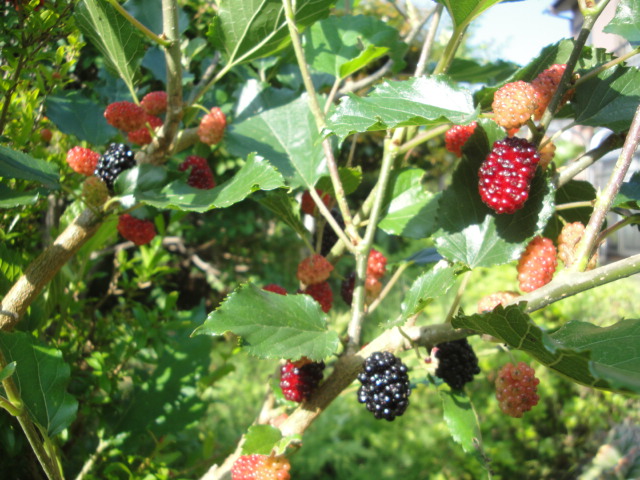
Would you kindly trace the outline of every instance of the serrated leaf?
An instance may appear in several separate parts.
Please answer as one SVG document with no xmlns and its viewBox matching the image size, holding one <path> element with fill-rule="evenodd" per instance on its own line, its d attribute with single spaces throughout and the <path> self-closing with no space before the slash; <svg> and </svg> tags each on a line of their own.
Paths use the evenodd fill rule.
<svg viewBox="0 0 640 480">
<path fill-rule="evenodd" d="M 443 259 L 442 255 L 438 253 L 435 248 L 427 248 L 419 251 L 411 255 L 406 261 L 414 263 L 419 265 L 423 264 L 427 264 L 436 263 Z"/>
<path fill-rule="evenodd" d="M 33 157 L 25 153 L 0 145 L 0 177 L 19 179 L 38 182 L 50 189 L 57 189 L 60 187 L 59 182 L 59 173 L 56 165 Z"/>
<path fill-rule="evenodd" d="M 305 57 L 312 68 L 339 78 L 346 78 L 388 52 L 396 68 L 402 68 L 404 64 L 403 57 L 407 48 L 406 44 L 401 41 L 398 31 L 378 18 L 361 15 L 346 15 L 341 17 L 333 16 L 315 23 L 305 34 Z"/>
<path fill-rule="evenodd" d="M 71 135 L 95 145 L 103 145 L 116 134 L 116 129 L 107 123 L 104 117 L 104 108 L 80 92 L 70 91 L 54 96 L 47 97 L 46 104 L 47 117 L 53 122 L 61 132 Z"/>
<path fill-rule="evenodd" d="M 438 215 L 439 230 L 435 234 L 437 251 L 452 262 L 459 262 L 470 267 L 488 267 L 509 262 L 517 258 L 525 247 L 529 239 L 543 230 L 554 211 L 554 193 L 550 180 L 538 172 L 531 185 L 528 199 L 523 208 L 512 214 L 497 214 L 483 203 L 478 192 L 478 170 L 482 161 L 489 152 L 489 145 L 493 143 L 493 138 L 488 138 L 487 133 L 492 137 L 497 134 L 486 123 L 481 122 L 463 148 L 464 156 L 453 175 L 452 184 L 442 193 Z"/>
<path fill-rule="evenodd" d="M 279 189 L 260 195 L 256 195 L 255 200 L 273 212 L 286 224 L 302 237 L 306 236 L 309 232 L 302 222 L 300 216 L 300 204 L 283 189 Z"/>
<path fill-rule="evenodd" d="M 452 267 L 434 268 L 419 276 L 413 283 L 406 295 L 403 303 L 401 307 L 402 315 L 402 323 L 410 317 L 420 312 L 434 299 L 446 293 L 454 284 L 456 280 L 456 269 Z"/>
<path fill-rule="evenodd" d="M 96 0 L 83 0 L 75 7 L 74 16 L 77 24 L 83 34 L 104 56 L 108 67 L 128 85 L 130 91 L 134 92 L 134 77 L 138 70 L 139 63 L 144 53 L 145 44 L 139 31 L 127 20 L 114 9 L 108 2 Z"/>
<path fill-rule="evenodd" d="M 581 83 L 576 87 L 572 103 L 574 107 L 576 123 L 595 127 L 605 127 L 617 134 L 628 129 L 635 114 L 640 97 L 640 70 L 634 67 L 628 67 L 616 66 L 615 68 L 607 69 L 596 76 Z"/>
<path fill-rule="evenodd" d="M 461 446 L 466 453 L 474 454 L 480 460 L 480 450 L 481 433 L 478 419 L 474 409 L 468 396 L 462 392 L 458 391 L 452 391 L 440 388 L 438 391 L 443 407 L 443 417 L 454 441 L 461 445 Z"/>
<path fill-rule="evenodd" d="M 600 389 L 624 392 L 640 393 L 640 319 L 623 320 L 609 327 L 600 327 L 584 322 L 570 321 L 554 333 L 548 334 L 535 324 L 522 310 L 523 306 L 513 305 L 506 308 L 499 306 L 490 313 L 455 317 L 451 324 L 457 328 L 468 328 L 497 337 L 513 348 L 525 351 L 541 363 L 579 383 Z"/>
<path fill-rule="evenodd" d="M 210 31 L 210 37 L 217 47 L 226 53 L 228 63 L 227 67 L 260 58 L 272 55 L 284 48 L 290 43 L 283 5 L 281 0 L 223 0 L 218 7 L 218 13 Z M 294 18 L 298 29 L 303 30 L 318 20 L 327 16 L 330 8 L 336 0 L 298 0 L 295 4 Z"/>
<path fill-rule="evenodd" d="M 30 334 L 23 332 L 14 332 L 10 333 L 0 332 L 0 347 L 9 362 L 16 362 L 16 370 L 12 377 L 16 383 L 25 406 L 31 417 L 45 429 L 49 435 L 54 436 L 69 426 L 76 416 L 78 404 L 75 398 L 65 391 L 70 379 L 70 367 L 63 361 L 61 351 L 40 344 Z"/>
<path fill-rule="evenodd" d="M 634 173 L 628 181 L 622 184 L 618 194 L 615 198 L 611 208 L 622 207 L 620 208 L 640 209 L 640 171 Z"/>
<path fill-rule="evenodd" d="M 147 164 L 143 164 L 124 171 L 117 178 L 114 184 L 114 190 L 119 196 L 123 196 L 159 188 L 165 185 L 167 181 L 167 169 L 163 167 Z"/>
<path fill-rule="evenodd" d="M 405 126 L 436 125 L 449 122 L 460 124 L 466 124 L 476 119 L 477 113 L 474 107 L 471 94 L 468 90 L 453 84 L 445 76 L 418 77 L 410 80 L 385 82 L 377 87 L 366 97 L 361 97 L 351 94 L 343 99 L 332 116 L 328 119 L 327 132 L 334 132 L 341 140 L 354 132 L 376 131 Z"/>
<path fill-rule="evenodd" d="M 307 95 L 304 94 L 287 104 L 269 109 L 231 124 L 226 133 L 226 146 L 231 154 L 243 157 L 254 151 L 273 165 L 286 180 L 288 186 L 295 188 L 302 186 L 307 188 L 315 184 L 320 177 L 327 172 L 323 148 L 315 121 L 309 107 Z"/>
<path fill-rule="evenodd" d="M 434 194 L 427 192 L 421 181 L 425 172 L 416 168 L 399 171 L 394 171 L 390 180 L 390 197 L 386 199 L 379 227 L 387 233 L 408 238 L 427 238 L 436 230 L 436 216 L 440 194 Z"/>
<path fill-rule="evenodd" d="M 41 196 L 46 191 L 38 189 L 23 191 L 17 190 L 13 190 L 5 185 L 0 183 L 0 209 L 5 209 L 14 208 L 18 206 L 32 205 L 36 203 Z"/>
<path fill-rule="evenodd" d="M 635 44 L 640 42 L 640 4 L 635 0 L 620 0 L 617 5 L 614 18 L 602 29 L 607 33 L 616 34 L 621 36 L 631 43 Z"/>
<path fill-rule="evenodd" d="M 242 446 L 242 454 L 245 455 L 258 454 L 265 455 L 269 455 L 282 438 L 282 434 L 279 429 L 270 425 L 254 425 L 250 427 L 245 435 L 244 442 Z"/>
<path fill-rule="evenodd" d="M 360 186 L 362 179 L 362 171 L 361 167 L 339 167 L 338 173 L 345 195 L 348 195 L 354 192 Z M 331 179 L 329 176 L 323 176 L 317 181 L 316 188 L 330 194 L 333 198 L 335 195 Z"/>
<path fill-rule="evenodd" d="M 447 75 L 455 82 L 465 82 L 475 84 L 485 84 L 492 85 L 503 81 L 510 77 L 519 68 L 517 64 L 502 60 L 491 63 L 480 64 L 477 60 L 469 59 L 455 58 L 447 71 Z"/>
<path fill-rule="evenodd" d="M 8 363 L 0 372 L 0 382 L 1 382 L 8 378 L 12 375 L 14 374 L 17 364 L 14 360 L 13 362 Z"/>
<path fill-rule="evenodd" d="M 252 193 L 259 190 L 271 190 L 285 186 L 282 177 L 269 163 L 251 154 L 242 168 L 229 180 L 211 190 L 202 190 L 192 187 L 181 181 L 172 182 L 159 191 L 145 191 L 133 194 L 138 201 L 148 205 L 163 209 L 174 209 L 186 211 L 204 212 L 216 208 L 225 208 L 243 200 Z"/>
<path fill-rule="evenodd" d="M 263 358 L 284 358 L 295 360 L 305 356 L 314 361 L 319 361 L 334 353 L 338 347 L 339 341 L 336 331 L 327 330 L 326 317 L 321 310 L 319 304 L 311 297 L 305 294 L 281 295 L 263 290 L 252 284 L 245 284 L 229 295 L 217 309 L 209 314 L 204 323 L 194 331 L 192 335 L 221 335 L 229 331 L 243 338 L 243 347 L 248 353 Z"/>
</svg>

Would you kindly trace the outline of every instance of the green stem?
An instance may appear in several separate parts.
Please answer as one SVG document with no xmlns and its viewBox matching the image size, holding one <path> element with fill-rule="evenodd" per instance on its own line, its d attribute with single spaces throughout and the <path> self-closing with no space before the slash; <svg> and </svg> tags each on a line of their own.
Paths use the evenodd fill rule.
<svg viewBox="0 0 640 480">
<path fill-rule="evenodd" d="M 636 214 L 628 216 L 611 226 L 601 232 L 600 233 L 596 241 L 596 245 L 600 245 L 607 237 L 624 227 L 628 225 L 635 224 L 640 224 L 640 214 Z"/>
<path fill-rule="evenodd" d="M 125 9 L 119 4 L 117 0 L 107 0 L 108 3 L 115 9 L 130 23 L 137 29 L 145 36 L 153 42 L 164 47 L 170 46 L 170 41 L 159 36 L 154 33 L 145 26 L 134 17 Z"/>
<path fill-rule="evenodd" d="M 463 26 L 458 26 L 454 31 L 433 73 L 434 75 L 446 73 L 450 67 L 456 52 L 461 43 L 467 28 L 467 24 Z"/>
<path fill-rule="evenodd" d="M 442 13 L 444 6 L 440 2 L 432 13 L 433 16 L 427 34 L 423 43 L 420 56 L 414 74 L 415 78 L 421 76 L 424 74 L 429 57 L 440 21 L 442 17 Z"/>
<path fill-rule="evenodd" d="M 453 302 L 452 303 L 449 310 L 444 323 L 450 323 L 453 318 L 457 312 L 463 295 L 465 291 L 471 274 L 471 269 L 462 275 L 462 279 Z"/>
<path fill-rule="evenodd" d="M 17 416 L 21 414 L 22 413 L 22 409 L 16 406 L 10 401 L 6 398 L 2 396 L 0 396 L 0 408 L 4 408 L 9 413 L 13 416 Z"/>
<path fill-rule="evenodd" d="M 640 46 L 639 46 L 629 52 L 606 63 L 595 68 L 587 73 L 583 75 L 575 81 L 574 86 L 580 85 L 580 84 L 617 65 L 624 62 L 630 58 L 640 53 Z"/>
<path fill-rule="evenodd" d="M 441 135 L 447 131 L 451 127 L 447 123 L 446 125 L 442 125 L 423 132 L 412 139 L 402 144 L 398 149 L 398 154 L 402 155 L 408 152 L 414 148 L 428 141 Z"/>
<path fill-rule="evenodd" d="M 570 268 L 574 271 L 582 271 L 586 268 L 590 258 L 596 245 L 597 238 L 610 207 L 622 184 L 633 159 L 634 153 L 637 148 L 640 141 L 640 105 L 639 105 L 634 116 L 631 126 L 619 157 L 606 187 L 596 199 L 593 213 L 585 229 L 584 234 L 577 247 L 576 257 L 579 260 Z"/>
</svg>

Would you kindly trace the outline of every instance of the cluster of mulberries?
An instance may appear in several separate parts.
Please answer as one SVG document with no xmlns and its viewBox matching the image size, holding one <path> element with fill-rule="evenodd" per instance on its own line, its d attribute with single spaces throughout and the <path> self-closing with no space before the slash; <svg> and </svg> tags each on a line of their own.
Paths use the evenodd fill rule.
<svg viewBox="0 0 640 480">
<path fill-rule="evenodd" d="M 391 421 L 404 413 L 409 404 L 409 398 L 411 391 L 407 368 L 400 359 L 389 352 L 375 352 L 365 360 L 363 370 L 358 376 L 361 386 L 358 391 L 358 401 L 366 405 L 367 409 L 374 414 L 375 418 Z"/>
<path fill-rule="evenodd" d="M 107 186 L 112 193 L 115 180 L 123 171 L 133 168 L 136 164 L 134 153 L 127 145 L 118 143 L 112 143 L 99 159 L 96 166 L 94 174 L 101 179 Z"/>
<path fill-rule="evenodd" d="M 435 375 L 440 378 L 454 390 L 461 390 L 465 384 L 472 381 L 474 376 L 480 373 L 477 356 L 466 338 L 438 344 L 433 349 L 432 354 L 438 361 Z"/>
</svg>

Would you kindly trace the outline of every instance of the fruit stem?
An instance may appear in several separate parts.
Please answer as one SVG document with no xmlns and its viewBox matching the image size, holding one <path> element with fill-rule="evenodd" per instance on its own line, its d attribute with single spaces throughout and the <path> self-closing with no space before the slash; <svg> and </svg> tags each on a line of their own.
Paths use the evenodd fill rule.
<svg viewBox="0 0 640 480">
<path fill-rule="evenodd" d="M 573 271 L 584 271 L 597 245 L 597 238 L 607 214 L 622 184 L 633 159 L 634 153 L 637 148 L 640 141 L 640 104 L 636 110 L 635 114 L 618 160 L 614 168 L 609 181 L 605 188 L 598 196 L 594 207 L 594 211 L 586 227 L 584 234 L 577 247 L 576 254 L 577 262 L 569 268 Z"/>
<path fill-rule="evenodd" d="M 153 42 L 164 47 L 168 47 L 171 43 L 171 41 L 163 38 L 153 32 L 140 22 L 134 17 L 123 7 L 119 4 L 117 0 L 107 0 L 108 3 L 122 16 L 132 25 L 138 30 L 145 36 Z"/>
</svg>

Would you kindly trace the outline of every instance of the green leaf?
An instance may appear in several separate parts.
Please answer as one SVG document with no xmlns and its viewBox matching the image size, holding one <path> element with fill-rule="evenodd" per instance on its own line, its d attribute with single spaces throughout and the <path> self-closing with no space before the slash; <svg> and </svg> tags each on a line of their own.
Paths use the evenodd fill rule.
<svg viewBox="0 0 640 480">
<path fill-rule="evenodd" d="M 640 4 L 635 0 L 620 0 L 616 8 L 616 12 L 614 17 L 602 30 L 607 33 L 616 34 L 621 36 L 631 43 L 635 44 L 640 42 Z"/>
<path fill-rule="evenodd" d="M 346 15 L 341 17 L 333 16 L 316 23 L 306 32 L 304 50 L 307 61 L 313 69 L 341 78 L 346 78 L 376 59 L 389 53 L 390 58 L 394 61 L 396 71 L 404 66 L 403 58 L 408 46 L 401 40 L 398 31 L 378 18 L 361 15 L 356 16 Z"/>
<path fill-rule="evenodd" d="M 629 181 L 622 184 L 618 194 L 614 200 L 612 208 L 621 207 L 621 208 L 640 209 L 640 171 L 636 171 L 632 176 Z"/>
<path fill-rule="evenodd" d="M 282 189 L 278 189 L 261 195 L 256 195 L 254 199 L 277 215 L 283 222 L 289 226 L 299 235 L 303 237 L 309 234 L 307 229 L 302 222 L 300 216 L 300 204 L 290 195 Z"/>
<path fill-rule="evenodd" d="M 460 29 L 467 25 L 480 15 L 483 12 L 492 6 L 504 0 L 436 0 L 445 6 L 450 15 L 454 25 L 454 27 Z"/>
<path fill-rule="evenodd" d="M 457 328 L 469 328 L 498 338 L 513 348 L 525 351 L 541 363 L 581 384 L 605 390 L 640 393 L 640 320 L 635 319 L 623 320 L 609 327 L 600 327 L 584 322 L 570 321 L 554 333 L 549 334 L 536 325 L 522 310 L 523 306 L 512 305 L 506 308 L 499 306 L 490 313 L 467 316 L 459 316 L 453 319 L 452 325 Z"/>
<path fill-rule="evenodd" d="M 0 372 L 0 382 L 3 381 L 13 375 L 16 369 L 17 363 L 15 361 L 8 363 Z"/>
<path fill-rule="evenodd" d="M 309 108 L 307 95 L 303 94 L 295 100 L 284 105 L 268 109 L 257 114 L 232 123 L 225 134 L 227 148 L 231 154 L 243 157 L 253 152 L 273 165 L 286 180 L 288 186 L 295 188 L 302 186 L 308 188 L 316 183 L 321 176 L 327 173 L 322 144 L 314 118 Z"/>
<path fill-rule="evenodd" d="M 50 189 L 57 189 L 60 187 L 59 182 L 59 173 L 56 165 L 33 157 L 25 153 L 14 150 L 0 145 L 0 177 L 19 179 L 38 182 Z"/>
<path fill-rule="evenodd" d="M 39 189 L 24 191 L 13 190 L 3 184 L 0 184 L 0 209 L 7 209 L 19 206 L 32 205 L 38 201 L 42 194 L 46 194 L 44 190 Z"/>
<path fill-rule="evenodd" d="M 17 364 L 13 377 L 26 408 L 33 420 L 40 424 L 51 436 L 56 435 L 69 426 L 76 416 L 78 404 L 74 397 L 67 393 L 66 389 L 70 379 L 70 367 L 63 361 L 61 351 L 39 344 L 36 339 L 26 332 L 14 332 L 10 333 L 0 332 L 0 347 L 8 361 Z"/>
<path fill-rule="evenodd" d="M 333 132 L 342 139 L 355 132 L 376 131 L 405 126 L 437 125 L 450 122 L 458 124 L 466 124 L 476 119 L 477 115 L 470 92 L 453 84 L 445 76 L 418 77 L 410 80 L 385 82 L 377 87 L 366 97 L 361 97 L 351 94 L 343 99 L 332 116 L 328 120 L 327 131 Z"/>
<path fill-rule="evenodd" d="M 488 267 L 509 262 L 517 258 L 531 238 L 543 230 L 554 211 L 554 194 L 550 180 L 538 172 L 531 185 L 528 199 L 523 208 L 512 214 L 496 214 L 482 202 L 478 190 L 478 170 L 482 161 L 489 152 L 489 147 L 496 135 L 505 135 L 493 131 L 483 120 L 462 149 L 465 154 L 454 174 L 451 185 L 442 193 L 438 215 L 439 229 L 436 233 L 436 245 L 439 253 L 452 262 L 460 262 L 470 267 Z"/>
<path fill-rule="evenodd" d="M 254 155 L 250 155 L 245 164 L 231 179 L 211 190 L 202 190 L 189 186 L 183 181 L 174 181 L 159 191 L 150 191 L 134 192 L 134 197 L 142 203 L 162 209 L 174 209 L 186 211 L 204 212 L 216 208 L 225 208 L 243 200 L 252 193 L 258 190 L 271 190 L 285 186 L 281 176 L 270 164 Z"/>
<path fill-rule="evenodd" d="M 242 446 L 242 454 L 245 455 L 258 454 L 265 455 L 269 455 L 282 438 L 282 433 L 278 428 L 268 425 L 254 425 L 250 427 L 245 435 L 245 440 Z"/>
<path fill-rule="evenodd" d="M 362 179 L 362 171 L 361 167 L 350 168 L 346 167 L 339 167 L 338 172 L 339 177 L 342 184 L 345 195 L 349 195 L 355 191 L 361 183 Z M 316 187 L 324 192 L 328 193 L 335 198 L 335 195 L 332 182 L 330 176 L 324 176 L 318 180 Z"/>
<path fill-rule="evenodd" d="M 425 172 L 420 169 L 411 168 L 400 171 L 394 171 L 390 180 L 390 197 L 386 199 L 379 227 L 387 233 L 408 238 L 427 238 L 436 230 L 436 215 L 438 208 L 438 200 L 440 195 L 427 192 L 421 182 Z"/>
<path fill-rule="evenodd" d="M 114 189 L 117 194 L 122 197 L 138 193 L 163 187 L 167 182 L 167 168 L 156 166 L 148 164 L 143 164 L 127 170 L 118 176 L 114 184 Z"/>
<path fill-rule="evenodd" d="M 448 76 L 455 82 L 464 82 L 478 84 L 487 84 L 492 85 L 503 81 L 510 77 L 519 67 L 514 63 L 501 60 L 491 63 L 480 64 L 478 61 L 470 59 L 455 58 L 447 72 Z"/>
<path fill-rule="evenodd" d="M 98 0 L 83 0 L 76 6 L 74 14 L 77 24 L 83 34 L 104 56 L 110 70 L 124 81 L 132 93 L 134 89 L 134 77 L 138 70 L 139 63 L 144 53 L 145 44 L 139 31 L 107 2 Z"/>
<path fill-rule="evenodd" d="M 576 123 L 583 125 L 608 128 L 615 133 L 619 133 L 628 129 L 635 114 L 640 98 L 640 70 L 633 67 L 616 66 L 615 68 L 607 69 L 595 77 L 582 82 L 576 87 L 574 96 L 572 100 L 576 117 Z"/>
<path fill-rule="evenodd" d="M 209 32 L 209 37 L 216 46 L 226 53 L 229 68 L 233 65 L 272 55 L 289 45 L 290 41 L 283 6 L 281 0 L 224 0 L 219 4 L 217 16 Z M 294 15 L 296 24 L 299 30 L 305 29 L 318 20 L 327 16 L 331 7 L 335 0 L 297 0 Z"/>
<path fill-rule="evenodd" d="M 5 245 L 0 245 L 0 291 L 7 292 L 22 273 L 22 267 L 23 261 L 20 253 L 16 250 L 11 250 Z"/>
<path fill-rule="evenodd" d="M 416 279 L 407 293 L 401 308 L 402 312 L 402 323 L 412 316 L 423 310 L 433 299 L 445 294 L 454 284 L 456 280 L 456 270 L 453 266 L 443 268 L 433 268 Z"/>
<path fill-rule="evenodd" d="M 104 107 L 98 104 L 80 92 L 70 91 L 54 96 L 48 97 L 46 101 L 47 116 L 57 127 L 60 131 L 68 135 L 72 135 L 93 145 L 104 145 L 117 133 L 116 129 L 109 125 L 104 117 Z"/>
<path fill-rule="evenodd" d="M 474 409 L 468 396 L 460 391 L 453 391 L 440 388 L 438 392 L 443 405 L 443 417 L 454 441 L 461 445 L 465 452 L 473 454 L 480 460 L 479 450 L 481 441 L 481 433 L 478 419 Z"/>
<path fill-rule="evenodd" d="M 221 335 L 229 331 L 243 338 L 243 346 L 250 354 L 263 358 L 284 358 L 295 360 L 305 356 L 312 360 L 319 361 L 334 353 L 338 347 L 339 342 L 337 333 L 327 329 L 326 318 L 317 302 L 311 297 L 305 294 L 281 295 L 263 290 L 252 284 L 245 284 L 229 295 L 215 311 L 211 312 L 203 324 L 194 331 L 193 335 Z"/>
</svg>

